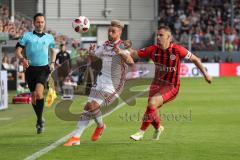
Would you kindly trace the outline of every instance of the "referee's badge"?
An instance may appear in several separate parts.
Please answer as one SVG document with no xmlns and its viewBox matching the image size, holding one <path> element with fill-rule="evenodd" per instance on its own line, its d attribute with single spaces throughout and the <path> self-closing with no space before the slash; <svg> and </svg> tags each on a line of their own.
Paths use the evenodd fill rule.
<svg viewBox="0 0 240 160">
<path fill-rule="evenodd" d="M 171 60 L 175 60 L 176 58 L 177 57 L 173 54 L 171 54 L 170 57 Z"/>
</svg>

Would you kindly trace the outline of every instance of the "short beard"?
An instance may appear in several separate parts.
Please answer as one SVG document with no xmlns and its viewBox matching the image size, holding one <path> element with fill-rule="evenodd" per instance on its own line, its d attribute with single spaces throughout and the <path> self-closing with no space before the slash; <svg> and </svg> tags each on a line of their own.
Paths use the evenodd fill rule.
<svg viewBox="0 0 240 160">
<path fill-rule="evenodd" d="M 108 40 L 112 42 L 115 40 L 111 37 L 109 36 L 108 36 Z"/>
<path fill-rule="evenodd" d="M 43 30 L 36 28 L 35 27 L 35 31 L 39 33 L 42 32 L 43 32 Z"/>
</svg>

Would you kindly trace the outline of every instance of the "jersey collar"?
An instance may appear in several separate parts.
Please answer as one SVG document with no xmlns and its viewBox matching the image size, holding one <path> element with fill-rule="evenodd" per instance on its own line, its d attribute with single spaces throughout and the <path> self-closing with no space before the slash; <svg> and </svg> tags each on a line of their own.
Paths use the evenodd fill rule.
<svg viewBox="0 0 240 160">
<path fill-rule="evenodd" d="M 35 31 L 33 31 L 33 34 L 38 35 L 36 36 L 41 37 L 45 35 L 44 31 L 43 33 L 38 33 Z"/>
<path fill-rule="evenodd" d="M 170 53 L 172 52 L 173 45 L 172 41 L 169 46 L 166 50 L 164 50 L 158 46 L 157 47 L 161 50 L 166 51 Z"/>
</svg>

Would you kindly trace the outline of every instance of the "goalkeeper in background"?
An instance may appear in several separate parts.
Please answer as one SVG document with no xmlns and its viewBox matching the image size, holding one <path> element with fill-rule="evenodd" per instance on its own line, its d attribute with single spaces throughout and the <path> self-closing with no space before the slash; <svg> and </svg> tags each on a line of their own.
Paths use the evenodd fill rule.
<svg viewBox="0 0 240 160">
<path fill-rule="evenodd" d="M 43 97 L 45 83 L 51 71 L 54 70 L 54 66 L 56 55 L 54 50 L 55 46 L 55 42 L 53 36 L 47 33 L 44 33 L 45 23 L 45 18 L 42 13 L 38 13 L 34 16 L 33 23 L 35 30 L 32 32 L 26 32 L 19 40 L 16 46 L 16 57 L 23 62 L 23 66 L 25 70 L 26 80 L 32 95 L 32 105 L 35 112 L 37 118 L 36 127 L 38 135 L 44 131 L 44 122 L 42 117 L 44 105 L 44 95 Z M 49 48 L 51 52 L 51 64 L 48 60 L 49 54 Z M 22 54 L 25 48 L 26 54 L 26 59 Z"/>
</svg>

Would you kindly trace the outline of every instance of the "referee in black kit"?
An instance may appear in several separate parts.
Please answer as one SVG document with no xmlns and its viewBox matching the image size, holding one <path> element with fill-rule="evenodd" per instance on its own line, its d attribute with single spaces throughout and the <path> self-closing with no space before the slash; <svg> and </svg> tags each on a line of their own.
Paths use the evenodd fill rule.
<svg viewBox="0 0 240 160">
<path fill-rule="evenodd" d="M 57 69 L 58 76 L 60 88 L 63 95 L 63 90 L 62 88 L 64 79 L 66 78 L 71 70 L 71 61 L 70 54 L 68 53 L 66 49 L 66 45 L 64 44 L 60 44 L 60 50 L 58 54 L 56 56 L 56 64 L 58 68 Z"/>
<path fill-rule="evenodd" d="M 30 90 L 32 94 L 32 105 L 37 117 L 36 129 L 38 134 L 42 133 L 44 130 L 44 121 L 42 117 L 44 105 L 44 88 L 45 84 L 50 72 L 54 70 L 54 66 L 56 55 L 54 50 L 55 46 L 55 42 L 52 34 L 44 33 L 45 25 L 45 18 L 42 13 L 38 13 L 33 17 L 33 22 L 35 29 L 33 32 L 26 32 L 19 40 L 17 44 L 15 53 L 17 58 L 23 61 L 23 66 L 25 70 L 26 80 Z M 49 64 L 49 49 L 51 52 L 51 61 Z M 22 55 L 23 50 L 25 50 L 26 58 Z"/>
</svg>

